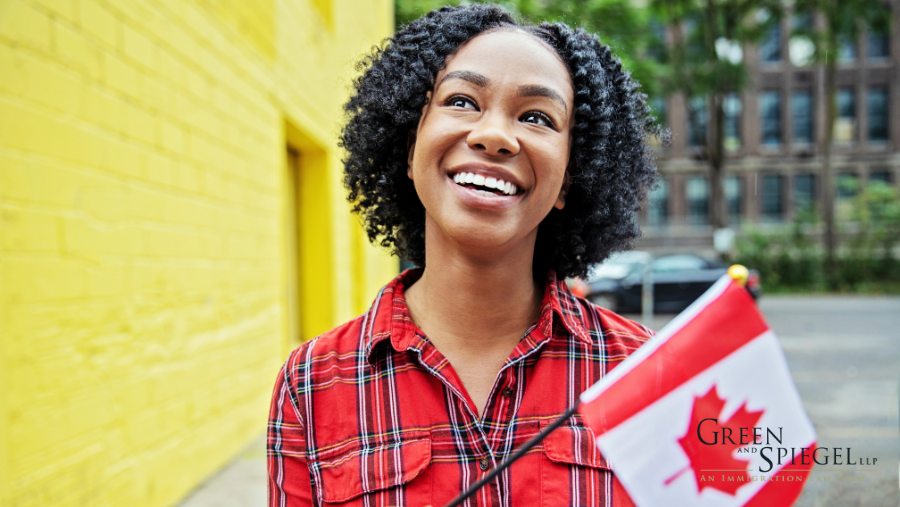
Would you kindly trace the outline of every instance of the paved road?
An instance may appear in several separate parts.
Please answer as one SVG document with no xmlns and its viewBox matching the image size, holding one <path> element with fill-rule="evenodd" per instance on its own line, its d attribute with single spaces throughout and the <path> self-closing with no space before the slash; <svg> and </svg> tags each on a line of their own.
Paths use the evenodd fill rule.
<svg viewBox="0 0 900 507">
<path fill-rule="evenodd" d="M 813 470 L 812 477 L 822 477 L 822 481 L 807 484 L 798 506 L 806 507 L 819 506 L 884 506 L 897 507 L 900 502 L 898 487 L 898 468 L 900 461 L 900 422 L 898 418 L 898 381 L 900 377 L 900 298 L 794 297 L 763 297 L 761 308 L 780 339 L 805 406 L 817 430 L 819 445 L 827 447 L 851 447 L 854 456 L 878 457 L 876 467 L 863 467 L 877 471 L 855 474 L 862 482 L 834 481 L 843 474 L 827 472 L 823 470 L 846 467 L 823 466 Z"/>
<path fill-rule="evenodd" d="M 826 472 L 835 466 L 818 467 L 810 474 L 814 478 L 821 477 L 821 481 L 808 483 L 797 507 L 875 507 L 900 505 L 898 486 L 898 469 L 900 462 L 900 422 L 898 418 L 898 381 L 900 377 L 900 298 L 852 297 L 806 297 L 766 296 L 761 299 L 760 305 L 770 324 L 780 339 L 805 406 L 816 428 L 820 445 L 828 447 L 851 447 L 853 457 L 878 457 L 874 471 L 851 474 Z M 231 464 L 200 487 L 179 507 L 263 507 L 265 503 L 265 464 L 264 441 L 259 438 Z M 652 327 L 658 330 L 671 319 L 672 315 L 657 315 Z M 852 475 L 856 481 L 847 480 Z"/>
</svg>

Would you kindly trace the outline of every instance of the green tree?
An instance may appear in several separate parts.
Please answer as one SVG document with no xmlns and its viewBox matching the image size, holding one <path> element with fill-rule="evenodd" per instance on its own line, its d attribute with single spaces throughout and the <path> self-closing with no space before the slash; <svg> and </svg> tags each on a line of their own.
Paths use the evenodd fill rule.
<svg viewBox="0 0 900 507">
<path fill-rule="evenodd" d="M 821 153 L 823 165 L 822 174 L 824 205 L 826 260 L 829 268 L 834 264 L 837 245 L 835 229 L 835 187 L 831 156 L 837 112 L 836 95 L 837 58 L 843 41 L 856 39 L 863 28 L 889 34 L 891 19 L 891 10 L 889 5 L 881 0 L 795 0 L 794 13 L 816 13 L 819 18 L 818 23 L 796 29 L 794 36 L 808 39 L 813 49 L 812 60 L 825 68 L 826 121 L 825 131 L 821 141 Z"/>
<path fill-rule="evenodd" d="M 747 83 L 743 54 L 745 44 L 755 42 L 779 23 L 782 13 L 782 2 L 778 0 L 650 0 L 650 8 L 653 15 L 664 24 L 668 35 L 659 76 L 663 91 L 668 94 L 681 93 L 688 98 L 699 96 L 706 97 L 709 120 L 706 135 L 706 155 L 709 164 L 710 200 L 710 223 L 716 229 L 726 227 L 729 221 L 724 193 L 725 155 L 725 100 L 728 95 L 742 91 Z"/>
<path fill-rule="evenodd" d="M 599 36 L 602 42 L 610 46 L 621 60 L 623 65 L 641 85 L 644 92 L 651 96 L 660 92 L 657 86 L 658 62 L 652 58 L 643 58 L 659 46 L 661 41 L 647 10 L 636 6 L 631 0 L 511 0 L 495 2 L 526 21 L 532 23 L 562 21 L 574 27 L 580 27 Z M 489 3 L 485 2 L 467 2 L 463 0 L 395 0 L 396 25 L 400 27 L 436 8 L 446 5 L 458 5 L 462 3 Z"/>
</svg>

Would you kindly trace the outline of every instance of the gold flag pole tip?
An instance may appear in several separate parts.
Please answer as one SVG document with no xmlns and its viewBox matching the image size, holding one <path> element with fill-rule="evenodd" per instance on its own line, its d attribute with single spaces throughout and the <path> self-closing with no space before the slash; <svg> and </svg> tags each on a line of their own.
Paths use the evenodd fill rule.
<svg viewBox="0 0 900 507">
<path fill-rule="evenodd" d="M 746 286 L 749 277 L 749 273 L 748 269 L 744 265 L 736 264 L 731 266 L 728 270 L 728 275 L 737 283 L 742 286 Z"/>
</svg>

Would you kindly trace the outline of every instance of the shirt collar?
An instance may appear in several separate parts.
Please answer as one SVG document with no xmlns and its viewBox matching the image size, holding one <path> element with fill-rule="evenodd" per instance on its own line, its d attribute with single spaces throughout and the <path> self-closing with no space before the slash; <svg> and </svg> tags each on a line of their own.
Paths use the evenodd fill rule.
<svg viewBox="0 0 900 507">
<path fill-rule="evenodd" d="M 365 351 L 367 359 L 381 342 L 388 340 L 396 351 L 404 351 L 416 345 L 422 339 L 417 335 L 420 331 L 412 321 L 404 296 L 404 290 L 418 280 L 423 271 L 420 267 L 403 271 L 381 290 L 369 310 L 366 321 L 365 338 Z M 535 329 L 545 337 L 552 337 L 555 322 L 559 322 L 568 333 L 588 346 L 591 342 L 591 336 L 586 330 L 582 308 L 578 301 L 569 291 L 565 282 L 558 279 L 554 270 L 548 270 L 539 318 Z"/>
</svg>

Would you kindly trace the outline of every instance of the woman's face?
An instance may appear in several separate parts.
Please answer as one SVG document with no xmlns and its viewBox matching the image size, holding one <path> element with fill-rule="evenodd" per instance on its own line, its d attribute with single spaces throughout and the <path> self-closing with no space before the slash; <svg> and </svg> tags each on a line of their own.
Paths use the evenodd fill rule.
<svg viewBox="0 0 900 507">
<path fill-rule="evenodd" d="M 518 246 L 524 240 L 534 241 L 538 226 L 553 207 L 562 208 L 567 184 L 566 170 L 569 159 L 574 97 L 573 87 L 567 68 L 553 50 L 531 35 L 517 31 L 500 30 L 478 36 L 464 45 L 446 61 L 446 66 L 438 75 L 411 146 L 409 175 L 426 210 L 426 228 L 438 228 L 427 232 L 427 237 L 437 233 L 458 244 L 478 249 L 492 249 Z"/>
</svg>

